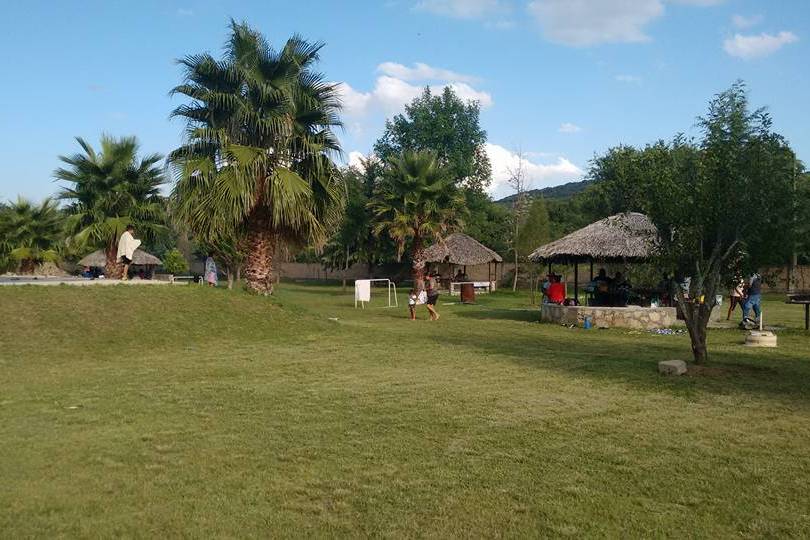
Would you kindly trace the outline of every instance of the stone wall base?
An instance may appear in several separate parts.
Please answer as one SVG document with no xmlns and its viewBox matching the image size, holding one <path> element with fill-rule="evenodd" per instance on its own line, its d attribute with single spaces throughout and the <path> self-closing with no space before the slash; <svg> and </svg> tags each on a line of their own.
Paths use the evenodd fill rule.
<svg viewBox="0 0 810 540">
<path fill-rule="evenodd" d="M 603 328 L 610 328 L 615 327 L 648 330 L 673 326 L 676 322 L 676 309 L 668 307 L 647 308 L 638 306 L 616 307 L 572 306 L 564 306 L 553 304 L 543 304 L 541 308 L 541 321 L 570 325 L 568 324 L 582 325 L 586 316 L 590 318 L 594 327 Z"/>
</svg>

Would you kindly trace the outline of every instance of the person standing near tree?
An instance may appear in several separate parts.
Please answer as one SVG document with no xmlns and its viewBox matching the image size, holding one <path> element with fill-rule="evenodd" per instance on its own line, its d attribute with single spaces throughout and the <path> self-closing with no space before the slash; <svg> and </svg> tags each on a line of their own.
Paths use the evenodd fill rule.
<svg viewBox="0 0 810 540">
<path fill-rule="evenodd" d="M 205 261 L 205 280 L 209 287 L 216 287 L 218 274 L 216 263 L 213 257 L 213 253 L 209 253 L 209 254 Z"/>
<path fill-rule="evenodd" d="M 437 280 L 438 271 L 429 274 L 426 280 L 427 296 L 426 306 L 430 314 L 430 320 L 437 321 L 440 317 L 435 308 L 439 294 Z"/>
<path fill-rule="evenodd" d="M 129 223 L 120 238 L 118 244 L 117 257 L 119 261 L 123 266 L 122 280 L 127 280 L 129 267 L 134 257 L 134 253 L 141 244 L 141 241 L 134 238 L 135 227 Z"/>
<path fill-rule="evenodd" d="M 743 319 L 740 325 L 744 325 L 748 322 L 755 322 L 759 320 L 761 315 L 761 276 L 755 272 L 750 279 L 746 291 L 747 293 L 745 302 L 743 306 Z M 755 319 L 751 319 L 747 316 L 752 309 L 754 311 Z"/>
</svg>

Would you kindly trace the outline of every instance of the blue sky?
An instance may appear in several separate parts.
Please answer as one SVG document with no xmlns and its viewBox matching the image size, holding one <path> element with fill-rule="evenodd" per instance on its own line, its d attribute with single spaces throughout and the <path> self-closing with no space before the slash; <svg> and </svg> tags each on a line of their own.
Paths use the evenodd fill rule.
<svg viewBox="0 0 810 540">
<path fill-rule="evenodd" d="M 810 2 L 804 0 L 524 0 L 261 1 L 169 0 L 159 1 L 7 2 L 3 9 L 0 55 L 4 68 L 0 105 L 0 160 L 0 201 L 21 195 L 39 200 L 57 189 L 52 177 L 59 155 L 77 151 L 74 135 L 96 142 L 100 133 L 138 136 L 144 152 L 167 153 L 181 143 L 182 124 L 167 117 L 180 100 L 167 92 L 182 79 L 174 59 L 204 50 L 218 54 L 226 38 L 229 17 L 248 21 L 277 45 L 294 32 L 326 42 L 320 67 L 329 79 L 343 84 L 346 129 L 341 136 L 347 161 L 369 151 L 382 130 L 385 118 L 397 112 L 426 84 L 436 88 L 451 83 L 462 96 L 480 100 L 494 171 L 493 195 L 502 196 L 509 192 L 503 183 L 507 168 L 516 164 L 515 150 L 521 150 L 534 188 L 579 179 L 593 155 L 619 143 L 642 144 L 683 132 L 694 134 L 694 118 L 703 112 L 710 97 L 740 78 L 747 81 L 754 106 L 768 105 L 777 130 L 786 136 L 802 160 L 810 163 L 810 71 Z"/>
</svg>

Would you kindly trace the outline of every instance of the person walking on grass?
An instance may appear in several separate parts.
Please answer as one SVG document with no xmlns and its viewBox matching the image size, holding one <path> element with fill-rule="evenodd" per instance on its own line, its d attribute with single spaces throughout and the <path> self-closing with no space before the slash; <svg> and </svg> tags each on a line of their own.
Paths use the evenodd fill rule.
<svg viewBox="0 0 810 540">
<path fill-rule="evenodd" d="M 433 273 L 428 275 L 426 282 L 426 291 L 427 297 L 426 306 L 430 314 L 430 320 L 437 321 L 440 317 L 435 308 L 439 293 L 437 281 L 438 272 Z"/>
<path fill-rule="evenodd" d="M 128 271 L 134 257 L 134 253 L 141 244 L 141 241 L 134 238 L 135 227 L 129 223 L 120 238 L 118 244 L 117 257 L 123 266 L 123 271 L 121 280 L 128 280 Z"/>
</svg>

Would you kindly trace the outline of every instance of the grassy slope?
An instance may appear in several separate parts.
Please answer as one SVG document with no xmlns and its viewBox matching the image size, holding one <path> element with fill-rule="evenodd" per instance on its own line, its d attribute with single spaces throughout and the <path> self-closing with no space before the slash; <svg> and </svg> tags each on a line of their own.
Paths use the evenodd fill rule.
<svg viewBox="0 0 810 540">
<path fill-rule="evenodd" d="M 0 288 L 0 479 L 0 529 L 4 536 L 149 536 L 156 535 L 231 536 L 291 534 L 479 536 L 483 535 L 810 536 L 810 357 L 810 337 L 799 331 L 783 332 L 778 350 L 746 350 L 737 331 L 712 332 L 713 373 L 670 380 L 655 374 L 658 359 L 687 357 L 688 341 L 684 336 L 652 336 L 613 331 L 585 331 L 535 323 L 536 313 L 519 309 L 523 301 L 506 294 L 486 299 L 479 306 L 438 306 L 444 317 L 438 323 L 405 321 L 405 308 L 352 310 L 350 295 L 328 287 L 285 285 L 273 301 L 198 287 Z M 769 322 L 801 324 L 800 308 L 769 302 Z"/>
</svg>

